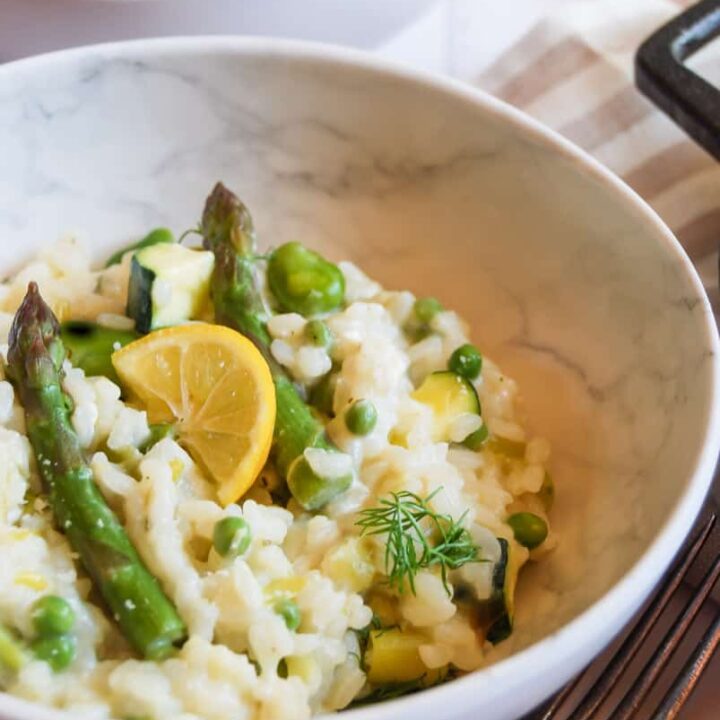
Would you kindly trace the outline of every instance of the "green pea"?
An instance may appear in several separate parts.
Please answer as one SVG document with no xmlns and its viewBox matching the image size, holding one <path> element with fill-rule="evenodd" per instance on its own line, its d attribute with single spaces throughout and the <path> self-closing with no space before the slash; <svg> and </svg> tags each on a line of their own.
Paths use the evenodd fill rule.
<svg viewBox="0 0 720 720">
<path fill-rule="evenodd" d="M 54 672 L 60 672 L 69 666 L 75 658 L 76 654 L 76 641 L 74 636 L 65 634 L 55 635 L 41 636 L 32 643 L 31 649 L 36 658 L 48 663 Z"/>
<path fill-rule="evenodd" d="M 282 599 L 275 605 L 274 609 L 276 613 L 282 616 L 288 629 L 291 631 L 297 630 L 301 622 L 301 612 L 296 602 L 290 599 Z"/>
<path fill-rule="evenodd" d="M 341 270 L 318 254 L 306 248 L 298 242 L 290 242 L 279 247 L 271 255 L 268 263 L 267 276 L 269 286 L 282 310 L 308 316 L 333 311 L 343 303 L 345 290 L 345 280 Z"/>
<path fill-rule="evenodd" d="M 247 522 L 243 518 L 234 516 L 225 518 L 216 523 L 213 534 L 213 544 L 216 551 L 223 557 L 235 557 L 244 554 L 248 549 L 250 545 L 252 537 L 250 528 Z"/>
<path fill-rule="evenodd" d="M 373 403 L 367 400 L 358 400 L 351 405 L 345 412 L 345 423 L 349 431 L 355 435 L 362 436 L 369 434 L 374 428 L 377 422 L 377 411 Z"/>
<path fill-rule="evenodd" d="M 430 323 L 437 314 L 443 310 L 442 304 L 435 297 L 426 297 L 417 299 L 414 304 L 414 313 L 417 319 L 421 323 L 426 324 Z"/>
<path fill-rule="evenodd" d="M 473 345 L 468 343 L 461 346 L 456 349 L 449 358 L 448 369 L 470 380 L 474 380 L 479 376 L 482 366 L 482 357 L 477 348 Z"/>
<path fill-rule="evenodd" d="M 466 447 L 474 451 L 478 450 L 484 445 L 488 438 L 489 432 L 487 425 L 483 424 L 480 428 L 472 433 L 461 443 Z"/>
<path fill-rule="evenodd" d="M 40 598 L 34 603 L 31 616 L 35 632 L 40 636 L 58 635 L 68 633 L 75 624 L 75 614 L 71 606 L 64 598 L 53 595 L 48 595 Z"/>
<path fill-rule="evenodd" d="M 277 668 L 277 676 L 285 680 L 288 676 L 288 669 L 286 660 L 283 657 L 279 662 Z"/>
<path fill-rule="evenodd" d="M 318 347 L 328 348 L 332 342 L 332 334 L 326 323 L 321 320 L 315 319 L 309 321 L 305 327 L 305 334 L 308 340 L 314 345 Z"/>
<path fill-rule="evenodd" d="M 518 543 L 529 549 L 536 548 L 544 542 L 548 533 L 548 526 L 544 519 L 532 513 L 526 512 L 521 512 L 513 514 L 509 517 L 507 522 L 513 530 L 514 536 Z"/>
</svg>

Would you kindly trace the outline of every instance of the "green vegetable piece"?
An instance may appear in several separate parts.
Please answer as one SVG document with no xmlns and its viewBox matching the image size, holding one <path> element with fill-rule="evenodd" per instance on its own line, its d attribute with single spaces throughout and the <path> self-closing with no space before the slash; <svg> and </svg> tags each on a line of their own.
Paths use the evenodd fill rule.
<svg viewBox="0 0 720 720">
<path fill-rule="evenodd" d="M 0 670 L 5 669 L 11 672 L 16 672 L 22 668 L 26 661 L 26 656 L 22 645 L 8 629 L 0 624 Z"/>
<path fill-rule="evenodd" d="M 433 438 L 435 442 L 448 442 L 452 439 L 451 434 L 452 426 L 459 414 L 474 414 L 481 416 L 482 409 L 476 389 L 468 379 L 451 371 L 436 371 L 425 377 L 422 383 L 412 394 L 412 398 L 430 407 L 433 411 Z"/>
<path fill-rule="evenodd" d="M 443 306 L 435 297 L 424 297 L 416 300 L 413 307 L 414 313 L 416 318 L 421 324 L 426 325 L 430 323 L 438 313 L 443 312 Z"/>
<path fill-rule="evenodd" d="M 231 516 L 218 521 L 215 526 L 213 533 L 213 544 L 215 549 L 222 557 L 233 558 L 244 554 L 249 548 L 252 538 L 251 530 L 247 522 L 241 517 Z"/>
<path fill-rule="evenodd" d="M 544 519 L 530 512 L 519 512 L 510 516 L 507 521 L 513 531 L 514 536 L 518 543 L 529 549 L 534 549 L 543 543 L 547 537 L 548 531 L 548 526 Z"/>
<path fill-rule="evenodd" d="M 462 444 L 466 447 L 474 451 L 480 450 L 486 442 L 489 436 L 489 431 L 487 425 L 483 424 L 480 428 L 471 434 L 463 440 Z"/>
<path fill-rule="evenodd" d="M 346 490 L 352 481 L 352 474 L 333 477 L 324 477 L 319 475 L 314 471 L 305 457 L 302 455 L 297 457 L 288 470 L 286 476 L 286 481 L 292 495 L 303 508 L 310 510 L 317 510 Z M 331 450 L 334 446 L 323 448 L 320 444 L 315 447 Z M 330 442 L 323 438 L 323 442 Z"/>
<path fill-rule="evenodd" d="M 316 510 L 346 490 L 352 482 L 352 472 L 341 476 L 325 477 L 318 475 L 310 468 L 303 454 L 307 448 L 318 448 L 333 453 L 340 452 L 325 435 L 324 425 L 300 395 L 296 386 L 270 352 L 271 339 L 266 327 L 267 314 L 264 299 L 256 280 L 256 245 L 252 219 L 247 209 L 234 194 L 218 183 L 207 200 L 202 220 L 204 247 L 215 254 L 215 263 L 211 283 L 211 294 L 217 322 L 238 330 L 255 343 L 268 364 L 275 384 L 277 409 L 273 448 L 274 459 L 279 475 L 286 480 L 291 493 L 306 510 Z"/>
<path fill-rule="evenodd" d="M 148 438 L 140 445 L 139 450 L 143 453 L 148 452 L 152 447 L 165 438 L 175 438 L 176 434 L 176 427 L 174 423 L 166 422 L 168 423 L 158 423 L 149 425 L 150 434 Z"/>
<path fill-rule="evenodd" d="M 89 321 L 71 320 L 60 324 L 60 336 L 67 350 L 70 361 L 75 366 L 83 369 L 87 376 L 104 376 L 119 385 L 119 380 L 111 362 L 111 356 L 118 349 L 130 343 L 140 336 L 134 331 L 112 329 Z"/>
<path fill-rule="evenodd" d="M 332 334 L 326 323 L 321 320 L 313 319 L 308 322 L 305 327 L 305 335 L 312 344 L 318 347 L 328 348 L 332 342 Z"/>
<path fill-rule="evenodd" d="M 287 598 L 281 600 L 275 605 L 274 609 L 276 613 L 282 616 L 288 629 L 294 632 L 299 628 L 301 621 L 301 612 L 296 602 Z"/>
<path fill-rule="evenodd" d="M 337 379 L 337 375 L 333 373 L 327 373 L 311 390 L 309 396 L 309 401 L 311 405 L 321 412 L 330 417 L 334 417 L 333 405 L 334 403 L 334 396 Z"/>
<path fill-rule="evenodd" d="M 473 345 L 468 343 L 461 346 L 456 349 L 449 358 L 448 369 L 470 380 L 474 380 L 479 376 L 482 366 L 482 357 L 477 348 Z"/>
<path fill-rule="evenodd" d="M 186 634 L 184 623 L 154 577 L 145 566 L 117 517 L 108 506 L 98 488 L 72 425 L 62 384 L 62 365 L 66 355 L 57 320 L 42 298 L 35 283 L 30 283 L 27 294 L 15 316 L 10 334 L 7 373 L 14 385 L 24 409 L 27 432 L 57 526 L 64 533 L 130 644 L 143 656 L 150 659 L 161 659 L 172 652 L 175 644 L 184 641 Z"/>
<path fill-rule="evenodd" d="M 65 669 L 72 663 L 75 658 L 77 649 L 75 636 L 66 634 L 52 635 L 42 636 L 36 639 L 31 645 L 31 649 L 36 658 L 49 664 L 53 671 L 57 673 Z"/>
<path fill-rule="evenodd" d="M 345 412 L 345 423 L 349 431 L 355 435 L 364 436 L 370 433 L 375 428 L 377 421 L 377 411 L 373 403 L 368 400 L 358 400 L 351 405 Z"/>
<path fill-rule="evenodd" d="M 491 597 L 480 606 L 479 611 L 481 621 L 488 624 L 486 639 L 491 643 L 496 644 L 507 638 L 512 633 L 514 621 L 515 591 L 519 569 L 517 553 L 506 539 L 498 538 L 501 551 L 501 555 L 493 570 Z"/>
<path fill-rule="evenodd" d="M 135 327 L 138 332 L 145 333 L 161 328 L 176 325 L 198 317 L 208 302 L 210 278 L 213 270 L 214 260 L 212 253 L 190 249 L 179 244 L 161 244 L 139 250 L 132 258 L 126 309 L 127 315 L 135 321 Z"/>
<path fill-rule="evenodd" d="M 555 488 L 554 481 L 551 475 L 548 471 L 545 471 L 543 482 L 538 493 L 538 497 L 544 505 L 546 512 L 550 512 L 554 504 L 555 494 Z"/>
<path fill-rule="evenodd" d="M 160 227 L 153 230 L 139 241 L 120 250 L 113 254 L 107 261 L 105 266 L 106 268 L 121 262 L 124 255 L 129 252 L 139 250 L 154 245 L 164 243 L 174 243 L 175 239 L 173 234 L 169 229 Z"/>
<path fill-rule="evenodd" d="M 34 629 L 37 634 L 41 636 L 57 635 L 69 633 L 75 622 L 75 614 L 71 606 L 64 598 L 53 595 L 48 595 L 40 598 L 34 603 L 31 615 Z"/>
<path fill-rule="evenodd" d="M 306 248 L 298 242 L 289 242 L 279 247 L 271 254 L 267 270 L 268 284 L 282 310 L 289 312 L 297 312 L 305 316 L 329 312 L 339 307 L 344 300 L 345 286 L 345 279 L 339 268 L 325 259 L 317 253 Z"/>
</svg>

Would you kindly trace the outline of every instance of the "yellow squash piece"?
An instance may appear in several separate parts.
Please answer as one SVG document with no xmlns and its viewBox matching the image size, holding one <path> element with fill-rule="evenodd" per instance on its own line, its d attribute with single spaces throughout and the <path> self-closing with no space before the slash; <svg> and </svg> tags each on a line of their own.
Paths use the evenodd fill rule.
<svg viewBox="0 0 720 720">
<path fill-rule="evenodd" d="M 339 586 L 351 592 L 360 593 L 364 592 L 370 588 L 375 574 L 375 569 L 372 559 L 371 549 L 367 538 L 350 537 L 326 554 L 321 566 L 323 573 L 330 578 Z"/>
<path fill-rule="evenodd" d="M 398 683 L 418 679 L 425 676 L 430 672 L 421 659 L 419 653 L 419 647 L 428 641 L 423 635 L 410 631 L 405 631 L 395 628 L 375 630 L 370 631 L 368 650 L 366 657 L 366 662 L 368 666 L 368 680 L 374 684 Z"/>
<path fill-rule="evenodd" d="M 367 667 L 367 680 L 374 685 L 384 685 L 415 681 L 419 681 L 423 686 L 428 687 L 440 681 L 447 673 L 448 667 L 432 668 L 426 667 L 421 658 L 419 650 L 420 646 L 428 642 L 427 638 L 418 632 L 396 628 L 371 630 L 365 660 Z"/>
<path fill-rule="evenodd" d="M 413 399 L 430 407 L 433 411 L 434 418 L 433 437 L 434 442 L 446 442 L 451 440 L 450 429 L 454 420 L 461 414 L 481 414 L 480 402 L 476 390 L 469 380 L 451 371 L 438 371 L 427 376 L 422 383 L 412 394 Z"/>
<path fill-rule="evenodd" d="M 224 505 L 234 502 L 248 490 L 261 470 L 268 456 L 273 436 L 276 408 L 274 384 L 268 367 L 261 354 L 249 340 L 232 329 L 212 324 L 194 323 L 159 330 L 129 344 L 112 355 L 113 365 L 123 385 L 133 398 L 146 406 L 150 423 L 177 422 L 179 440 L 217 484 L 218 497 Z"/>
<path fill-rule="evenodd" d="M 48 582 L 42 575 L 32 572 L 23 572 L 15 576 L 14 581 L 15 585 L 21 585 L 40 592 L 44 590 L 48 587 Z"/>
</svg>

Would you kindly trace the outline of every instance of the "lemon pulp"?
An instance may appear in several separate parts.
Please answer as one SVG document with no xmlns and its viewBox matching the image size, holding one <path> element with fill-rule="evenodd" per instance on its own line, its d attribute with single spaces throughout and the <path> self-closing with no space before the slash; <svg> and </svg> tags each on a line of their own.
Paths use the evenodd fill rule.
<svg viewBox="0 0 720 720">
<path fill-rule="evenodd" d="M 145 405 L 150 423 L 173 422 L 177 424 L 179 440 L 216 483 L 219 500 L 225 505 L 237 500 L 246 492 L 264 466 L 272 443 L 276 408 L 274 384 L 267 363 L 252 342 L 234 330 L 221 326 L 202 323 L 193 323 L 155 331 L 115 352 L 112 361 L 119 378 L 134 399 Z"/>
</svg>

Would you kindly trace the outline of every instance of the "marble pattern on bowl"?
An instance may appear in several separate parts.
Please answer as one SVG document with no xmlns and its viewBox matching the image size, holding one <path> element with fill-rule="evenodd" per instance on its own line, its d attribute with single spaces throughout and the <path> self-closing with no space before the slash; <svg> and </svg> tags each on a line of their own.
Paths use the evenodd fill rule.
<svg viewBox="0 0 720 720">
<path fill-rule="evenodd" d="M 252 209 L 262 242 L 269 246 L 297 237 L 336 258 L 352 258 L 386 285 L 437 296 L 470 320 L 476 342 L 521 383 L 532 429 L 552 440 L 558 501 L 552 518 L 561 543 L 548 562 L 531 570 L 521 584 L 517 633 L 498 651 L 498 659 L 546 637 L 546 641 L 449 688 L 424 694 L 425 708 L 442 708 L 443 717 L 461 717 L 469 708 L 445 699 L 474 683 L 471 697 L 489 720 L 514 717 L 559 684 L 610 637 L 642 599 L 687 528 L 707 488 L 718 441 L 706 435 L 717 422 L 717 341 L 706 300 L 685 256 L 649 211 L 600 171 L 496 103 L 475 94 L 375 69 L 350 55 L 253 41 L 195 40 L 105 47 L 0 68 L 0 268 L 9 272 L 39 247 L 70 231 L 92 246 L 97 257 L 158 223 L 182 230 L 196 224 L 205 194 L 218 178 L 237 190 Z M 536 672 L 523 693 L 510 694 L 513 670 L 525 679 L 533 654 L 543 651 L 559 654 L 544 681 Z M 582 615 L 625 575 L 625 599 L 616 595 Z M 390 708 L 359 711 L 358 717 L 389 717 Z M 410 697 L 396 705 L 395 718 L 415 707 Z M 626 575 L 654 542 L 655 556 Z M 588 633 L 575 645 L 569 633 Z"/>
</svg>

